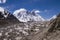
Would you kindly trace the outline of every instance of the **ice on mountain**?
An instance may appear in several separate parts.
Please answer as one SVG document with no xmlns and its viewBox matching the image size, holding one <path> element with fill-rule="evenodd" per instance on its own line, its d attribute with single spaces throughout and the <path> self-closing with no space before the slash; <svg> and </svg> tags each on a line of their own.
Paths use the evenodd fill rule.
<svg viewBox="0 0 60 40">
<path fill-rule="evenodd" d="M 33 21 L 44 21 L 44 18 L 43 18 L 39 15 L 40 11 L 38 10 L 32 10 L 31 12 L 27 10 L 22 8 L 23 9 L 16 10 L 13 14 L 20 22 L 24 22 Z"/>
</svg>

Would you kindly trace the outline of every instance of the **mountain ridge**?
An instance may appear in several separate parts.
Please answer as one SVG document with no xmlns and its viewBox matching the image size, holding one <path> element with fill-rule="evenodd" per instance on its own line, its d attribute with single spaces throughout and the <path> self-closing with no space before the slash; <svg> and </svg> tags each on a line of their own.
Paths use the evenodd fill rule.
<svg viewBox="0 0 60 40">
<path fill-rule="evenodd" d="M 41 13 L 40 12 L 39 10 L 34 10 L 30 12 L 23 8 L 23 9 L 16 10 L 13 14 L 18 20 L 23 22 L 34 21 L 44 21 L 44 19 L 37 13 Z"/>
</svg>

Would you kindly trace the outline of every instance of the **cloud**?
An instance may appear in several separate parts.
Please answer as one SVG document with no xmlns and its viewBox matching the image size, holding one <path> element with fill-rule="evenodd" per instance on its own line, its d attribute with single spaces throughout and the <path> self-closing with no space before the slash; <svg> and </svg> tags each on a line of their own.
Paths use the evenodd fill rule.
<svg viewBox="0 0 60 40">
<path fill-rule="evenodd" d="M 0 3 L 6 3 L 6 0 L 0 0 Z"/>
</svg>

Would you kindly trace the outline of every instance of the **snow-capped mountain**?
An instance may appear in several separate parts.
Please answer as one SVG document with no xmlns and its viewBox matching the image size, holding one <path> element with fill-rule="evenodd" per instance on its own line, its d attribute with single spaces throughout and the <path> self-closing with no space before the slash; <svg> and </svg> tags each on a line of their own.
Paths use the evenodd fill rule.
<svg viewBox="0 0 60 40">
<path fill-rule="evenodd" d="M 53 20 L 57 18 L 57 15 L 53 15 L 49 20 L 48 18 L 48 21 Z"/>
<path fill-rule="evenodd" d="M 18 20 L 22 22 L 35 21 L 44 21 L 44 19 L 37 13 L 41 13 L 40 12 L 39 10 L 35 10 L 31 11 L 32 12 L 25 10 L 27 9 L 21 8 L 23 9 L 16 10 L 13 14 Z"/>
<path fill-rule="evenodd" d="M 32 11 L 31 12 L 32 16 L 31 17 L 33 21 L 44 21 L 44 18 L 43 18 L 39 15 L 40 11 L 38 10 L 34 10 Z"/>
</svg>

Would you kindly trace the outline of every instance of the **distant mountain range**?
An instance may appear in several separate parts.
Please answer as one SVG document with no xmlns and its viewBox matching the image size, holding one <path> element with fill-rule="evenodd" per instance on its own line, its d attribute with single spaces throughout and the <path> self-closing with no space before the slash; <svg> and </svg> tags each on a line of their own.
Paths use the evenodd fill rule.
<svg viewBox="0 0 60 40">
<path fill-rule="evenodd" d="M 20 22 L 24 22 L 33 21 L 44 21 L 44 19 L 38 14 L 39 12 L 39 10 L 34 10 L 30 12 L 25 9 L 21 9 L 17 10 L 12 14 L 9 13 L 8 10 L 4 9 L 5 8 L 0 7 L 0 16 L 1 14 L 0 19 L 5 19 L 3 18 L 7 19 L 7 18 L 11 19 L 12 17 L 12 20 L 15 18 L 19 20 Z"/>
<path fill-rule="evenodd" d="M 10 18 L 8 19 L 12 18 L 13 21 L 14 17 L 16 19 L 20 21 L 20 22 L 24 22 L 35 21 L 43 21 L 41 22 L 46 21 L 46 20 L 39 15 L 40 11 L 39 10 L 35 10 L 29 11 L 23 8 L 19 9 L 15 11 L 13 12 L 15 13 L 11 13 L 7 10 L 1 7 L 0 8 L 0 16 L 1 14 L 0 19 L 4 19 L 5 17 L 5 19 Z M 47 20 L 48 21 L 52 20 L 50 19 L 55 19 L 56 17 L 56 15 L 54 15 L 54 16 Z"/>
</svg>

